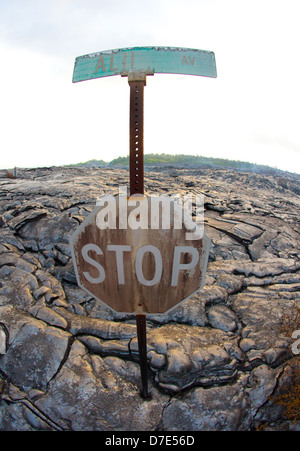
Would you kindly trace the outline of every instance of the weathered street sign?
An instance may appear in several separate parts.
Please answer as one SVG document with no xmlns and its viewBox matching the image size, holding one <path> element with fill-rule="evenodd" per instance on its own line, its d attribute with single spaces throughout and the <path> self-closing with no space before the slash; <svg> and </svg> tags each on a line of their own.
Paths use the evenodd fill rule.
<svg viewBox="0 0 300 451">
<path fill-rule="evenodd" d="M 94 210 L 74 233 L 71 238 L 71 246 L 78 285 L 90 294 L 118 312 L 141 314 L 151 313 L 157 314 L 166 312 L 194 294 L 202 287 L 206 270 L 210 245 L 210 240 L 204 235 L 201 239 L 186 240 L 188 230 L 186 221 L 179 223 L 184 219 L 183 211 L 179 205 L 175 204 L 170 208 L 170 228 L 148 228 L 125 227 L 127 213 L 129 226 L 138 214 L 135 205 L 128 206 L 126 212 L 120 209 L 120 198 L 115 198 L 116 206 L 116 219 L 110 227 L 103 223 L 103 218 L 107 213 L 107 206 L 98 206 Z M 139 208 L 149 211 L 149 216 L 153 216 L 151 212 L 150 197 L 143 197 L 144 206 Z M 195 230 L 199 227 L 192 221 Z M 202 229 L 198 236 L 203 235 Z"/>
<path fill-rule="evenodd" d="M 170 47 L 134 47 L 111 50 L 76 57 L 73 75 L 73 82 L 77 82 L 97 78 L 116 75 L 128 75 L 129 72 L 142 71 L 149 75 L 154 73 L 185 74 L 202 76 L 215 78 L 217 76 L 216 69 L 215 57 L 213 52 L 193 49 Z"/>
<path fill-rule="evenodd" d="M 211 241 L 205 236 L 186 245 L 184 227 L 179 231 L 174 225 L 178 218 L 173 215 L 173 225 L 168 230 L 110 228 L 99 230 L 97 218 L 100 211 L 97 207 L 72 236 L 71 241 L 72 253 L 78 284 L 89 293 L 104 302 L 116 311 L 123 312 L 136 313 L 136 320 L 142 382 L 142 396 L 148 398 L 146 328 L 146 313 L 164 313 L 199 290 L 203 284 Z M 77 57 L 75 61 L 73 76 L 74 83 L 86 80 L 116 75 L 127 76 L 130 89 L 130 194 L 144 195 L 144 156 L 143 135 L 144 87 L 146 83 L 146 76 L 161 73 L 188 74 L 216 78 L 215 53 L 201 50 L 171 47 L 131 47 L 94 53 Z"/>
</svg>

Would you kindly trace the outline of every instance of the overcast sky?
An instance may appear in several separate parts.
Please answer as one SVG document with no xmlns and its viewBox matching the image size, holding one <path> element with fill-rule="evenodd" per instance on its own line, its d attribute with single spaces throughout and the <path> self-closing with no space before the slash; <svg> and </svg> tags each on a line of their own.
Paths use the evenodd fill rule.
<svg viewBox="0 0 300 451">
<path fill-rule="evenodd" d="M 180 153 L 227 158 L 266 164 L 294 172 L 300 173 L 300 128 L 299 124 L 300 94 L 300 0 L 68 0 L 0 0 L 0 41 L 1 63 L 0 78 L 1 168 L 51 166 L 97 159 L 109 161 L 116 157 L 128 155 L 129 149 L 129 90 L 127 79 L 115 76 L 72 84 L 72 76 L 75 57 L 97 51 L 136 46 L 166 46 L 185 47 L 213 51 L 216 58 L 218 77 L 215 79 L 195 76 L 158 74 L 148 78 L 145 90 L 145 153 Z"/>
</svg>

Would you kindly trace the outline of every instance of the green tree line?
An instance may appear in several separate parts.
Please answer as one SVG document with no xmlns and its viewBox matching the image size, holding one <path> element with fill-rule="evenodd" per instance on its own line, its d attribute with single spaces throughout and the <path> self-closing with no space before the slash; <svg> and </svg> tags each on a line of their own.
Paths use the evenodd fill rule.
<svg viewBox="0 0 300 451">
<path fill-rule="evenodd" d="M 207 167 L 213 167 L 233 169 L 248 171 L 266 171 L 274 169 L 268 166 L 237 160 L 232 160 L 214 157 L 206 157 L 198 155 L 192 155 L 178 154 L 172 155 L 163 153 L 161 154 L 144 154 L 144 164 L 146 165 L 188 167 L 196 168 Z M 76 164 L 68 165 L 74 167 L 104 167 L 125 166 L 129 166 L 129 156 L 119 157 L 114 159 L 109 162 L 105 162 L 104 160 L 99 160 L 93 159 L 85 162 L 81 162 Z"/>
<path fill-rule="evenodd" d="M 192 167 L 196 168 L 201 167 L 216 167 L 241 170 L 258 171 L 263 171 L 273 169 L 268 166 L 243 161 L 226 159 L 214 157 L 206 157 L 198 155 L 192 155 L 178 154 L 172 155 L 163 153 L 161 154 L 144 154 L 144 164 L 148 165 L 169 166 L 167 165 L 182 167 Z M 71 165 L 70 166 L 98 167 L 115 166 L 124 166 L 129 165 L 129 156 L 121 156 L 108 162 L 101 160 L 97 160 L 95 159 Z"/>
</svg>

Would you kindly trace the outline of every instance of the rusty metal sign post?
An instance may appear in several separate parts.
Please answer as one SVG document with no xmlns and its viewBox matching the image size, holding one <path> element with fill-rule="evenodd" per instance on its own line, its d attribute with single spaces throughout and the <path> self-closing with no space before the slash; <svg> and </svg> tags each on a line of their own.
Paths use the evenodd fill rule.
<svg viewBox="0 0 300 451">
<path fill-rule="evenodd" d="M 130 134 L 129 145 L 129 160 L 130 182 L 130 196 L 137 194 L 144 195 L 144 86 L 146 86 L 146 71 L 130 72 L 128 75 L 128 81 L 130 88 L 130 121 L 129 130 Z M 148 385 L 147 362 L 147 347 L 146 324 L 146 314 L 136 314 L 136 320 L 140 369 L 141 373 L 142 389 L 141 395 L 145 399 L 149 398 Z"/>
<path fill-rule="evenodd" d="M 155 73 L 167 73 L 197 75 L 216 78 L 217 74 L 214 53 L 201 50 L 171 47 L 135 47 L 131 48 L 117 49 L 85 55 L 76 58 L 73 75 L 73 83 L 87 80 L 116 75 L 127 76 L 130 89 L 130 142 L 129 146 L 130 196 L 136 194 L 144 196 L 144 88 L 146 84 L 146 77 Z M 136 313 L 136 321 L 142 388 L 141 396 L 145 399 L 150 398 L 148 389 L 147 358 L 146 314 Z M 72 251 L 78 283 L 91 294 L 82 283 L 78 268 L 79 261 L 73 248 Z M 207 261 L 202 263 L 203 269 L 201 276 L 203 284 Z M 72 246 L 76 248 L 76 238 L 73 238 Z M 90 249 L 97 249 L 96 245 L 91 245 Z M 206 253 L 210 246 L 206 243 Z M 91 263 L 91 258 L 87 257 Z"/>
<path fill-rule="evenodd" d="M 130 134 L 130 151 L 129 158 L 130 180 L 130 196 L 136 194 L 144 194 L 144 87 L 146 84 L 146 73 L 133 72 L 128 75 L 128 81 L 130 88 L 130 124 L 129 128 Z"/>
</svg>

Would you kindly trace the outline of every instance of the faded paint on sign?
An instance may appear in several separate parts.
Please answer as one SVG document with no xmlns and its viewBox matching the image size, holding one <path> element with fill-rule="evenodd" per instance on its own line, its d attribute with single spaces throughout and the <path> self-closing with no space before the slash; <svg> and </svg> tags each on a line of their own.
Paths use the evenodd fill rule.
<svg viewBox="0 0 300 451">
<path fill-rule="evenodd" d="M 97 216 L 103 207 L 99 205 L 81 225 L 71 237 L 71 248 L 78 285 L 94 297 L 103 302 L 116 311 L 127 313 L 164 313 L 194 294 L 203 286 L 210 246 L 210 241 L 205 235 L 200 239 L 187 242 L 185 238 L 187 229 L 183 223 L 182 229 L 174 229 L 174 216 L 171 217 L 171 225 L 169 229 L 158 229 L 106 228 L 101 230 L 97 224 Z M 129 217 L 134 207 L 128 208 Z M 117 216 L 117 225 L 121 219 Z"/>
<path fill-rule="evenodd" d="M 144 71 L 149 74 L 158 73 L 167 73 L 197 75 L 215 78 L 217 76 L 216 69 L 215 57 L 213 52 L 201 50 L 193 49 L 170 47 L 133 47 L 131 48 L 117 49 L 80 56 L 76 58 L 73 75 L 73 82 L 77 82 L 97 78 L 116 75 L 128 75 L 128 72 L 137 71 Z"/>
</svg>

